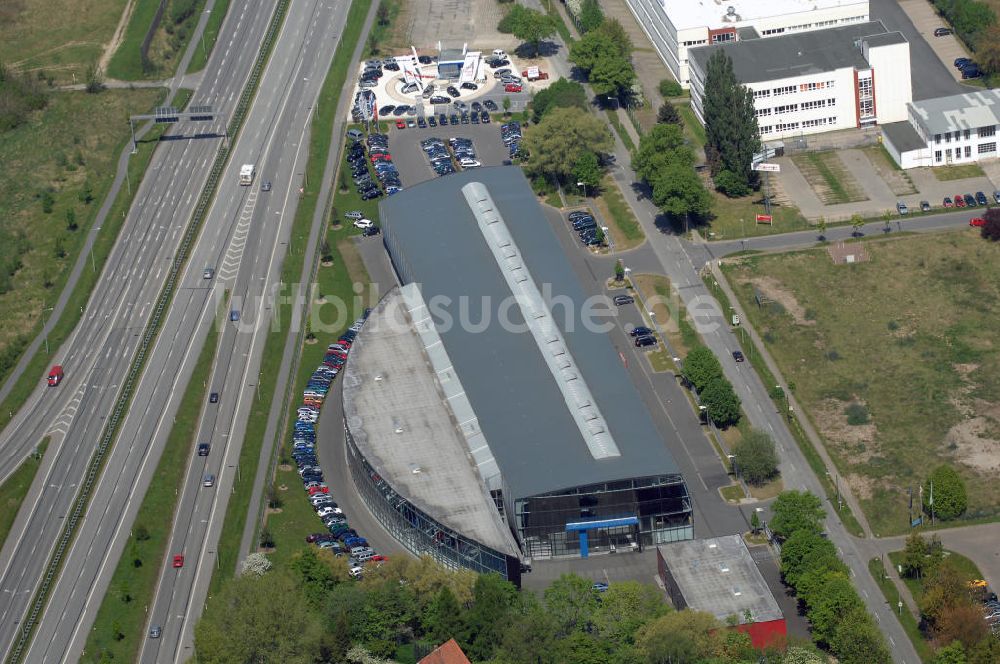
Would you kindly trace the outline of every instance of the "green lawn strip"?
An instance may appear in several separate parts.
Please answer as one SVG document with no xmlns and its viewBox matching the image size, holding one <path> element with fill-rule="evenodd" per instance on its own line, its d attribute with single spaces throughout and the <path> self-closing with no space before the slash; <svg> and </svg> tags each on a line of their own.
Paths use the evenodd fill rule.
<svg viewBox="0 0 1000 664">
<path fill-rule="evenodd" d="M 381 6 L 385 7 L 388 13 L 388 20 L 383 23 L 377 19 L 373 24 L 362 57 L 367 58 L 380 55 L 383 46 L 391 49 L 392 45 L 385 44 L 386 37 L 390 35 L 395 21 L 401 9 L 401 0 L 378 0 Z"/>
<path fill-rule="evenodd" d="M 70 302 L 87 303 L 105 262 L 116 241 L 128 211 L 166 125 L 156 125 L 139 141 L 136 154 L 130 157 L 128 168 L 131 190 L 127 187 L 121 188 L 95 240 L 89 269 L 84 268 L 70 298 Z M 7 397 L 0 405 L 0 427 L 6 426 L 36 387 L 39 379 L 48 366 L 52 356 L 69 337 L 83 314 L 78 306 L 66 306 L 62 315 L 48 336 L 48 342 L 50 353 L 46 354 L 44 344 L 39 348 Z M 113 171 L 95 192 L 94 211 L 100 206 L 97 202 L 107 196 L 113 177 Z M 64 287 L 70 271 L 66 269 L 52 290 L 59 293 Z M 42 320 L 32 329 L 31 334 L 38 334 L 44 325 Z M 78 232 L 83 236 L 92 223 L 92 218 Z M 119 154 L 125 145 L 124 141 L 116 147 L 115 154 Z M 189 98 L 191 91 L 183 90 L 178 94 Z M 186 103 L 187 99 L 182 97 L 181 102 Z"/>
<path fill-rule="evenodd" d="M 645 237 L 642 228 L 624 199 L 613 178 L 608 175 L 604 177 L 601 197 L 607 207 L 613 222 L 619 234 L 633 246 L 642 241 Z"/>
<path fill-rule="evenodd" d="M 222 23 L 227 13 L 231 0 L 216 0 L 205 26 L 200 46 L 193 54 L 186 73 L 194 73 L 202 70 L 206 65 L 219 34 Z"/>
<path fill-rule="evenodd" d="M 289 242 L 289 252 L 283 264 L 282 281 L 286 284 L 297 283 L 301 275 L 304 252 L 322 181 L 339 94 L 344 87 L 354 50 L 372 0 L 358 0 L 351 5 L 339 44 L 319 96 L 318 110 L 313 117 L 310 134 L 310 148 L 305 189 L 299 203 Z M 212 578 L 209 594 L 217 593 L 225 581 L 231 577 L 240 553 L 240 542 L 248 511 L 254 473 L 261 450 L 269 411 L 274 395 L 274 387 L 272 383 L 260 391 L 259 398 L 251 410 L 239 462 L 240 469 L 247 468 L 249 480 L 237 482 L 229 502 L 218 548 L 218 566 Z M 268 333 L 261 365 L 261 376 L 276 376 L 279 370 L 286 336 L 285 329 Z M 283 304 L 278 307 L 281 322 L 290 320 L 291 304 Z"/>
<path fill-rule="evenodd" d="M 821 457 L 799 424 L 797 417 L 809 416 L 800 412 L 789 421 L 786 417 L 788 428 L 832 504 L 837 505 L 837 489 L 831 478 Z M 777 385 L 777 380 L 766 365 L 759 351 L 754 345 L 749 336 L 742 333 L 735 335 L 744 351 L 745 357 L 757 372 L 765 387 Z M 847 530 L 858 536 L 863 536 L 863 530 L 845 500 L 837 513 Z M 707 287 L 719 303 L 724 312 L 730 311 L 731 304 L 725 292 L 715 284 L 714 275 L 708 274 L 704 278 Z M 773 407 L 782 412 L 785 408 L 784 401 L 779 402 L 772 400 Z"/>
<path fill-rule="evenodd" d="M 691 139 L 692 137 L 698 145 L 703 148 L 707 142 L 707 138 L 704 127 L 699 121 L 688 103 L 677 103 L 676 107 L 684 123 L 685 129 Z"/>
<path fill-rule="evenodd" d="M 22 462 L 20 466 L 0 487 L 0 546 L 5 541 L 16 517 L 19 509 L 34 479 L 48 445 L 50 437 L 46 436 L 41 442 L 34 453 Z"/>
<path fill-rule="evenodd" d="M 556 7 L 554 7 L 551 1 L 547 0 L 547 2 L 543 3 L 547 14 L 555 20 L 555 26 L 557 31 L 568 50 L 576 41 L 573 37 L 561 14 Z"/>
<path fill-rule="evenodd" d="M 744 499 L 746 496 L 741 485 L 729 485 L 719 489 L 719 491 L 724 500 L 731 502 L 738 502 Z"/>
<path fill-rule="evenodd" d="M 159 0 L 136 0 L 135 7 L 127 25 L 124 38 L 108 64 L 106 75 L 111 78 L 122 80 L 144 80 L 165 79 L 173 76 L 203 11 L 206 0 L 196 0 L 191 12 L 186 19 L 179 24 L 174 24 L 171 17 L 171 9 L 169 5 L 164 13 L 151 43 L 149 53 L 151 62 L 149 67 L 145 67 L 141 55 L 141 45 L 154 19 L 159 4 Z M 169 58 L 158 61 L 157 56 L 157 46 L 174 36 L 179 35 Z"/>
<path fill-rule="evenodd" d="M 606 113 L 609 120 L 621 139 L 623 143 L 630 153 L 635 153 L 636 147 L 627 131 L 620 121 L 615 111 L 606 108 Z"/>
<path fill-rule="evenodd" d="M 879 558 L 873 558 L 868 561 L 869 571 L 879 587 L 886 602 L 896 613 L 899 621 L 910 640 L 919 657 L 925 662 L 931 662 L 934 658 L 934 652 L 929 643 L 924 639 L 917 620 L 905 605 L 899 610 L 899 591 L 887 574 L 886 570 Z"/>
<path fill-rule="evenodd" d="M 763 189 L 759 192 L 740 198 L 730 198 L 718 192 L 710 191 L 713 198 L 712 209 L 713 217 L 703 234 L 710 240 L 730 240 L 738 238 L 771 235 L 813 228 L 796 207 L 772 203 L 771 208 L 772 223 L 757 223 L 756 214 L 764 214 Z M 828 222 L 828 228 L 836 225 Z"/>
<path fill-rule="evenodd" d="M 953 165 L 947 166 L 933 167 L 932 171 L 936 179 L 941 182 L 986 176 L 979 164 L 974 164 Z"/>
<path fill-rule="evenodd" d="M 559 195 L 558 191 L 552 191 L 545 197 L 544 202 L 548 205 L 557 209 L 561 209 L 562 205 L 562 201 Z"/>
<path fill-rule="evenodd" d="M 160 570 L 170 552 L 167 551 L 173 520 L 189 459 L 195 445 L 199 419 L 206 400 L 207 387 L 215 357 L 218 338 L 218 325 L 212 324 L 181 402 L 153 479 L 143 499 L 125 550 L 118 563 L 85 646 L 86 661 L 134 661 L 145 634 L 146 609 L 152 603 Z"/>
</svg>

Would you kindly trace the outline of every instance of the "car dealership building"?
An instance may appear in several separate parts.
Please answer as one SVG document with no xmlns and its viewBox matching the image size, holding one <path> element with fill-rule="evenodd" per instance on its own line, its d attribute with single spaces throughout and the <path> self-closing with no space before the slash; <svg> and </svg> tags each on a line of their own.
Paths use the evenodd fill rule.
<svg viewBox="0 0 1000 664">
<path fill-rule="evenodd" d="M 606 333 L 611 311 L 605 299 L 587 299 L 524 174 L 516 166 L 476 169 L 419 184 L 380 202 L 384 242 L 401 286 L 390 291 L 375 308 L 354 344 L 343 382 L 344 417 L 352 476 L 376 517 L 410 552 L 431 555 L 446 565 L 498 572 L 518 583 L 523 560 L 639 548 L 693 538 L 693 512 L 686 485 L 663 434 L 659 433 Z"/>
</svg>

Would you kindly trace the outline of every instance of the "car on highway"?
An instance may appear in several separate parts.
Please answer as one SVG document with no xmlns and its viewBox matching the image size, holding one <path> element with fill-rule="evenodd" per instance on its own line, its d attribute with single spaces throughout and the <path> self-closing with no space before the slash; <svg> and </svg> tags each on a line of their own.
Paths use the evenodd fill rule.
<svg viewBox="0 0 1000 664">
<path fill-rule="evenodd" d="M 215 478 L 214 474 L 205 474 L 203 480 L 203 487 L 209 488 L 214 486 Z"/>
<path fill-rule="evenodd" d="M 180 554 L 173 555 L 173 560 L 172 564 L 173 568 L 182 568 L 184 564 L 184 556 Z"/>
<path fill-rule="evenodd" d="M 203 279 L 209 280 L 214 277 L 214 269 L 210 267 L 206 267 L 203 272 Z"/>
<path fill-rule="evenodd" d="M 229 316 L 229 320 L 233 322 L 236 322 L 240 320 L 240 312 L 237 310 L 231 310 Z"/>
<path fill-rule="evenodd" d="M 263 192 L 267 192 L 271 191 L 272 186 L 271 181 L 267 180 L 266 180 L 262 182 L 261 187 L 261 191 Z"/>
<path fill-rule="evenodd" d="M 64 376 L 62 365 L 54 365 L 51 369 L 49 375 L 48 373 L 47 382 L 48 386 L 58 386 Z"/>
<path fill-rule="evenodd" d="M 972 227 L 984 227 L 986 222 L 984 218 L 976 217 L 970 219 L 969 224 Z"/>
<path fill-rule="evenodd" d="M 219 393 L 217 392 L 211 392 L 210 395 L 210 400 L 209 398 L 210 403 L 218 403 L 219 399 Z"/>
<path fill-rule="evenodd" d="M 616 295 L 613 299 L 614 305 L 621 306 L 633 303 L 635 299 L 629 295 Z"/>
<path fill-rule="evenodd" d="M 745 358 L 744 354 L 740 350 L 735 350 L 731 352 L 733 357 L 736 362 L 744 362 Z"/>
<path fill-rule="evenodd" d="M 210 451 L 210 443 L 200 443 L 198 446 L 198 456 L 208 456 Z"/>
<path fill-rule="evenodd" d="M 154 639 L 159 639 L 162 633 L 162 629 L 161 626 L 157 625 L 151 625 L 149 632 L 149 638 Z"/>
</svg>

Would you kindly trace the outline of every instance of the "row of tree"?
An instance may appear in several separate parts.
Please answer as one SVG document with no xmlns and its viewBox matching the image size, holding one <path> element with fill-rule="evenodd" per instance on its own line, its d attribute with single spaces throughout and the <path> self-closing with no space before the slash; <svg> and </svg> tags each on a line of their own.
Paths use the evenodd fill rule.
<svg viewBox="0 0 1000 664">
<path fill-rule="evenodd" d="M 907 539 L 900 564 L 904 576 L 921 580 L 923 590 L 918 601 L 922 630 L 938 651 L 935 662 L 939 664 L 981 664 L 1000 661 L 1000 641 L 991 635 L 983 618 L 982 607 L 979 602 L 982 591 L 969 586 L 970 580 L 945 553 L 940 539 L 936 534 L 929 540 L 916 530 Z"/>
<path fill-rule="evenodd" d="M 227 583 L 220 593 L 210 599 L 195 631 L 196 657 L 202 663 L 273 661 L 290 664 L 319 662 L 372 661 L 370 657 L 393 658 L 401 647 L 410 645 L 424 651 L 454 637 L 472 661 L 496 664 L 606 664 L 682 662 L 724 664 L 821 664 L 825 659 L 809 644 L 760 652 L 753 649 L 747 634 L 726 629 L 712 615 L 688 610 L 673 611 L 656 585 L 616 581 L 603 594 L 594 589 L 591 581 L 568 573 L 554 582 L 540 595 L 519 591 L 497 575 L 478 575 L 466 570 L 446 570 L 428 558 L 417 560 L 400 557 L 367 571 L 362 582 L 349 580 L 345 563 L 326 552 L 309 549 L 295 555 L 286 569 L 272 569 L 265 561 L 255 559 L 242 576 Z"/>
<path fill-rule="evenodd" d="M 671 218 L 682 218 L 687 217 L 704 218 L 709 214 L 712 204 L 712 198 L 695 169 L 695 153 L 684 137 L 679 123 L 656 124 L 652 129 L 641 137 L 639 148 L 632 160 L 632 165 L 638 176 L 651 188 L 651 197 L 655 205 Z"/>
<path fill-rule="evenodd" d="M 759 179 L 752 167 L 753 156 L 761 151 L 761 145 L 752 92 L 738 81 L 734 73 L 731 59 L 722 48 L 717 48 L 709 59 L 707 66 L 703 110 L 706 134 L 706 158 L 710 167 L 716 189 L 728 196 L 735 197 L 744 196 L 759 187 Z"/>
<path fill-rule="evenodd" d="M 781 549 L 781 572 L 786 583 L 793 587 L 799 600 L 805 607 L 815 643 L 833 653 L 841 664 L 889 664 L 891 655 L 879 630 L 853 585 L 848 568 L 837 556 L 835 545 L 824 536 L 822 523 L 825 516 L 820 499 L 809 492 L 788 491 L 780 494 L 773 504 L 772 531 L 784 540 Z"/>
<path fill-rule="evenodd" d="M 690 351 L 684 360 L 682 375 L 698 394 L 701 403 L 706 409 L 707 416 L 718 426 L 724 428 L 737 423 L 741 416 L 741 401 L 734 391 L 731 383 L 725 378 L 721 365 L 713 352 L 705 346 L 698 346 Z"/>
</svg>

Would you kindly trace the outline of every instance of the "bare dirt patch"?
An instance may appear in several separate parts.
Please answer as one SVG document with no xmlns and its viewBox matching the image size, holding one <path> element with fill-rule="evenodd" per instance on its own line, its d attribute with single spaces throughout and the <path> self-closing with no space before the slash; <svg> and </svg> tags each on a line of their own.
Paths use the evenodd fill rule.
<svg viewBox="0 0 1000 664">
<path fill-rule="evenodd" d="M 855 425 L 848 424 L 845 410 L 850 403 L 830 398 L 823 401 L 814 409 L 814 416 L 817 427 L 830 445 L 837 447 L 852 464 L 862 464 L 875 456 L 877 428 L 874 423 Z"/>
<path fill-rule="evenodd" d="M 815 325 L 816 320 L 809 320 L 806 315 L 806 310 L 798 301 L 792 292 L 784 288 L 782 283 L 774 277 L 767 276 L 751 279 L 750 283 L 773 301 L 778 302 L 793 319 L 797 325 L 810 326 Z"/>
<path fill-rule="evenodd" d="M 945 441 L 947 446 L 953 453 L 956 460 L 978 472 L 994 474 L 1000 469 L 1000 441 L 990 436 L 990 432 L 994 427 L 987 417 L 974 417 L 958 423 L 948 431 Z"/>
</svg>

